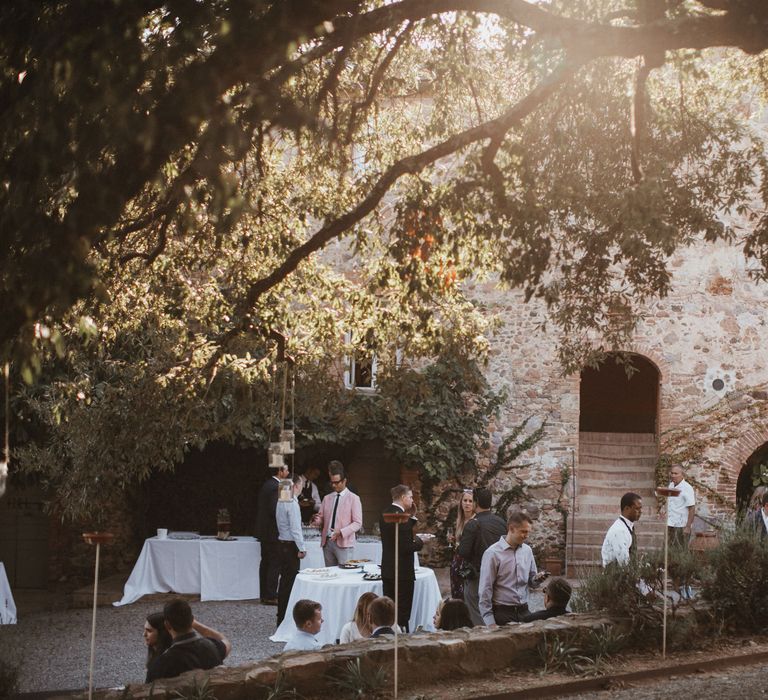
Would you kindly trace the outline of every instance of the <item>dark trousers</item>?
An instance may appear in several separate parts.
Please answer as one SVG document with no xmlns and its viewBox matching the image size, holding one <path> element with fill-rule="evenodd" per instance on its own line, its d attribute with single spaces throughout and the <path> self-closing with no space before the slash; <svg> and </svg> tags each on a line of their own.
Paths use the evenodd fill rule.
<svg viewBox="0 0 768 700">
<path fill-rule="evenodd" d="M 279 545 L 278 541 L 261 541 L 261 558 L 259 570 L 260 596 L 262 600 L 273 600 L 277 598 L 277 593 L 279 574 Z"/>
<path fill-rule="evenodd" d="M 668 542 L 670 547 L 685 548 L 687 549 L 688 545 L 689 536 L 685 534 L 683 527 L 674 527 L 668 526 Z"/>
<path fill-rule="evenodd" d="M 284 619 L 287 609 L 288 603 L 293 585 L 300 566 L 300 560 L 298 557 L 298 549 L 294 541 L 280 541 L 278 545 L 279 559 L 279 582 L 277 596 L 278 603 L 277 612 L 277 625 L 279 626 Z"/>
<path fill-rule="evenodd" d="M 519 622 L 530 612 L 526 603 L 521 605 L 493 605 L 493 613 L 494 619 L 497 625 L 503 625 L 512 622 Z"/>
<path fill-rule="evenodd" d="M 399 598 L 396 602 L 397 608 L 397 624 L 407 632 L 409 631 L 409 622 L 411 615 L 415 581 L 412 579 L 405 580 L 401 579 L 398 585 L 398 590 Z M 383 590 L 383 595 L 388 597 L 395 601 L 395 579 L 382 578 Z"/>
</svg>

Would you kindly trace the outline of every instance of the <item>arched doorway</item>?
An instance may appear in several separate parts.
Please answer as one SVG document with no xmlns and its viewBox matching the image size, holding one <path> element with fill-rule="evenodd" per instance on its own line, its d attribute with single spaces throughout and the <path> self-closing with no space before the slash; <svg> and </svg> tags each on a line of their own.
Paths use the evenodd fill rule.
<svg viewBox="0 0 768 700">
<path fill-rule="evenodd" d="M 740 471 L 737 483 L 736 497 L 738 513 L 743 514 L 756 505 L 756 499 L 760 498 L 768 485 L 764 483 L 755 484 L 754 479 L 760 472 L 761 465 L 767 465 L 763 473 L 768 472 L 768 441 L 756 449 L 747 459 Z"/>
<path fill-rule="evenodd" d="M 580 568 L 600 565 L 600 549 L 606 530 L 618 515 L 621 496 L 627 492 L 635 492 L 643 498 L 648 515 L 639 532 L 640 546 L 646 549 L 658 546 L 663 540 L 663 525 L 659 519 L 649 516 L 654 510 L 655 467 L 658 460 L 658 413 L 661 373 L 652 361 L 638 354 L 629 355 L 632 370 L 628 375 L 626 363 L 615 355 L 609 354 L 598 368 L 584 368 L 580 377 L 579 455 L 577 468 L 573 477 L 576 496 L 574 515 L 568 527 L 568 560 L 570 573 L 576 573 Z"/>
<path fill-rule="evenodd" d="M 658 406 L 660 375 L 656 366 L 649 359 L 637 354 L 630 355 L 632 371 L 628 376 L 626 364 L 618 361 L 618 356 L 610 353 L 598 368 L 586 368 L 581 372 L 580 393 L 580 432 L 651 433 L 658 434 Z"/>
</svg>

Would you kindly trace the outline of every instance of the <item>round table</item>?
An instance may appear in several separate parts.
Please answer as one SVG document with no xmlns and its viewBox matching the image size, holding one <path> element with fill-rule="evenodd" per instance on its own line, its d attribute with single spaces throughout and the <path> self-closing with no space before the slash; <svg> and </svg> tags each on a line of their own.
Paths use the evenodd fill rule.
<svg viewBox="0 0 768 700">
<path fill-rule="evenodd" d="M 315 574 L 299 573 L 293 585 L 285 619 L 270 639 L 274 642 L 287 642 L 295 630 L 295 625 L 291 613 L 296 602 L 302 599 L 314 600 L 322 604 L 324 621 L 321 631 L 316 637 L 323 644 L 335 643 L 340 636 L 341 629 L 353 616 L 358 599 L 362 594 L 371 591 L 382 596 L 383 586 L 381 581 L 367 581 L 362 578 L 361 570 L 344 570 L 332 566 L 328 571 L 339 574 L 334 578 L 322 578 Z M 433 570 L 425 567 L 419 567 L 416 571 L 413 603 L 409 628 L 414 631 L 420 626 L 426 630 L 433 631 L 433 617 L 441 598 L 440 590 Z M 367 570 L 379 572 L 379 568 L 368 563 Z"/>
</svg>

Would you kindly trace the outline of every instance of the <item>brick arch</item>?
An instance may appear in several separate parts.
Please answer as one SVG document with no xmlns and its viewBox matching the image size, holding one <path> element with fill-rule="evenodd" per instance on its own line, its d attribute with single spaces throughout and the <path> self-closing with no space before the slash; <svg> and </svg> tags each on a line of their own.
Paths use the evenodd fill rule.
<svg viewBox="0 0 768 700">
<path fill-rule="evenodd" d="M 658 426 L 657 437 L 665 430 L 671 427 L 672 417 L 670 413 L 669 393 L 666 389 L 669 383 L 672 371 L 669 363 L 658 350 L 658 349 L 646 343 L 633 343 L 629 351 L 633 353 L 641 356 L 653 363 L 659 373 L 658 403 L 657 412 L 657 422 Z"/>
<path fill-rule="evenodd" d="M 751 455 L 768 441 L 768 425 L 752 425 L 739 436 L 735 444 L 729 445 L 728 456 L 722 460 L 718 480 L 717 491 L 732 504 L 736 504 L 736 486 L 742 469 Z"/>
<path fill-rule="evenodd" d="M 671 372 L 671 367 L 665 358 L 658 352 L 656 348 L 644 343 L 631 344 L 633 345 L 626 351 L 641 356 L 655 365 L 659 373 L 660 384 L 668 380 Z"/>
<path fill-rule="evenodd" d="M 607 361 L 598 368 L 584 367 L 579 374 L 579 430 L 589 432 L 617 432 L 658 433 L 660 417 L 660 393 L 662 373 L 655 359 L 633 349 L 606 352 Z M 613 363 L 610 357 L 630 354 L 630 362 L 640 371 L 631 378 L 626 377 L 624 368 Z"/>
</svg>

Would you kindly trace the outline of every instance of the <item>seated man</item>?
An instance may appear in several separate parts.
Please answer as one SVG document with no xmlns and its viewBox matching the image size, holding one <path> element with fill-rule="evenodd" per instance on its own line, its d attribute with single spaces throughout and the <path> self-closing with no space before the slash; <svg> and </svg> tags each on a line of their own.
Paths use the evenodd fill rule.
<svg viewBox="0 0 768 700">
<path fill-rule="evenodd" d="M 320 632 L 323 623 L 322 612 L 322 605 L 318 602 L 306 599 L 301 599 L 295 604 L 293 610 L 293 618 L 297 629 L 291 638 L 286 644 L 283 651 L 302 650 L 313 650 L 318 649 L 322 646 L 315 636 Z"/>
<path fill-rule="evenodd" d="M 567 614 L 566 608 L 570 600 L 572 589 L 571 585 L 563 578 L 558 577 L 550 580 L 544 589 L 544 599 L 545 609 L 537 612 L 531 613 L 521 619 L 521 622 L 528 622 L 539 620 L 548 619 L 557 616 Z"/>
<path fill-rule="evenodd" d="M 219 632 L 200 623 L 194 619 L 191 609 L 187 601 L 177 598 L 166 604 L 163 611 L 165 626 L 173 640 L 171 646 L 151 663 L 147 670 L 146 683 L 159 679 L 175 677 L 186 671 L 197 669 L 210 669 L 221 664 L 231 651 L 232 646 L 228 639 Z"/>
<path fill-rule="evenodd" d="M 371 638 L 376 638 L 383 635 L 394 635 L 393 625 L 395 620 L 395 606 L 394 602 L 391 598 L 384 596 L 380 596 L 371 602 L 369 609 L 370 624 L 372 629 Z"/>
</svg>

